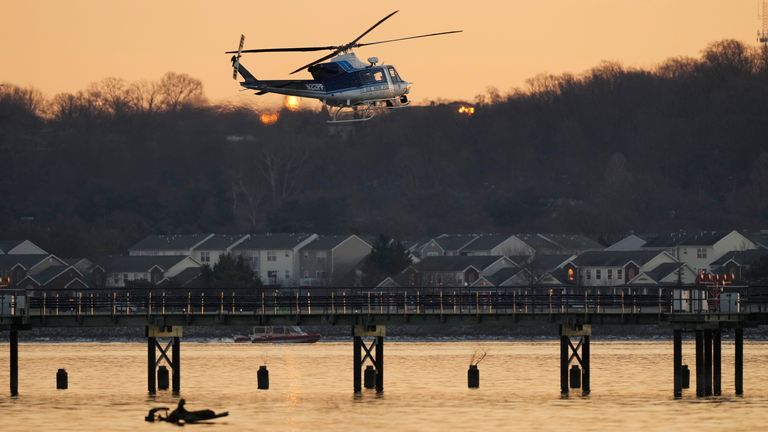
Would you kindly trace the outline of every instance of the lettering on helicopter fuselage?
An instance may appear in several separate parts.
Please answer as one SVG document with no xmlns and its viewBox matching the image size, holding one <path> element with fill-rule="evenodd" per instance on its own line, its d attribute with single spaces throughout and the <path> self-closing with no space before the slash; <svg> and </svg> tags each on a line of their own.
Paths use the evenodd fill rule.
<svg viewBox="0 0 768 432">
<path fill-rule="evenodd" d="M 314 83 L 310 84 L 306 84 L 306 88 L 309 90 L 318 91 L 324 91 L 324 85 L 319 83 Z"/>
</svg>

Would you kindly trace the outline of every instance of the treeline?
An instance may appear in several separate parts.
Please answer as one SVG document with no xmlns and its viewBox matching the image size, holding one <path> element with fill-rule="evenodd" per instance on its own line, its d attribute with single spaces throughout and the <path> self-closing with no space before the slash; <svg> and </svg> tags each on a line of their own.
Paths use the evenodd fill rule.
<svg viewBox="0 0 768 432">
<path fill-rule="evenodd" d="M 328 126 L 325 113 L 283 111 L 277 124 L 263 126 L 255 109 L 206 103 L 201 82 L 187 75 L 169 73 L 157 82 L 132 83 L 109 78 L 83 91 L 44 99 L 38 91 L 5 84 L 0 87 L 0 238 L 29 238 L 62 255 L 89 255 L 124 252 L 128 246 L 149 233 L 294 231 L 387 233 L 400 238 L 417 238 L 441 232 L 582 232 L 607 241 L 632 230 L 640 232 L 679 229 L 767 228 L 768 222 L 768 52 L 727 39 L 708 46 L 698 58 L 673 58 L 648 71 L 606 62 L 580 75 L 537 76 L 526 87 L 506 94 L 492 89 L 476 100 L 477 112 L 471 117 L 459 115 L 453 105 L 443 103 L 397 111 L 354 126 Z"/>
</svg>

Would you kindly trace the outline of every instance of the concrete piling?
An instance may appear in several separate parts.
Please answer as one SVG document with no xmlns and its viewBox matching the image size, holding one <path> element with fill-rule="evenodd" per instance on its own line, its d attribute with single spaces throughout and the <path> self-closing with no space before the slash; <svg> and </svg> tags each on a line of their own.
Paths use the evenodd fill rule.
<svg viewBox="0 0 768 432">
<path fill-rule="evenodd" d="M 169 386 L 169 371 L 165 365 L 160 365 L 157 370 L 157 388 L 160 390 L 168 390 Z"/>
<path fill-rule="evenodd" d="M 368 365 L 365 367 L 363 380 L 364 382 L 364 388 L 371 389 L 375 388 L 376 384 L 376 371 L 373 365 Z"/>
<path fill-rule="evenodd" d="M 56 377 L 56 388 L 59 389 L 63 390 L 68 388 L 68 374 L 65 369 L 61 368 L 57 370 Z"/>
<path fill-rule="evenodd" d="M 690 388 L 690 370 L 688 365 L 682 365 L 682 389 L 686 389 Z"/>
<path fill-rule="evenodd" d="M 468 371 L 468 388 L 479 388 L 479 370 L 477 365 L 470 365 Z"/>
<path fill-rule="evenodd" d="M 269 372 L 266 365 L 261 365 L 257 373 L 257 388 L 260 390 L 265 390 L 269 389 Z"/>
<path fill-rule="evenodd" d="M 576 365 L 572 365 L 570 369 L 570 388 L 581 388 L 581 369 Z"/>
</svg>

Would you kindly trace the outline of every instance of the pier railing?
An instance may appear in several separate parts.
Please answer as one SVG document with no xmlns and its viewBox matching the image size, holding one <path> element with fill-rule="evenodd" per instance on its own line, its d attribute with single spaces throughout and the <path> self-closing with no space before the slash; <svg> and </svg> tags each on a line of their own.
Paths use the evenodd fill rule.
<svg viewBox="0 0 768 432">
<path fill-rule="evenodd" d="M 445 287 L 371 288 L 359 287 L 263 287 L 247 289 L 130 288 L 118 289 L 0 291 L 0 316 L 35 316 L 40 317 L 66 315 L 74 316 L 241 315 L 396 315 L 505 314 L 666 314 L 736 314 L 768 311 L 768 287 L 726 287 L 714 289 L 707 286 L 686 287 L 517 287 L 501 288 Z"/>
</svg>

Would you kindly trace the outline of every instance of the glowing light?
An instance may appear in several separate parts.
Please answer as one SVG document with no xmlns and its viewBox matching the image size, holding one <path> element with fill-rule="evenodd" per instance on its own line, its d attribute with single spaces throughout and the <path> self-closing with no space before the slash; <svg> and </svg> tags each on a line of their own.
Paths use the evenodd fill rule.
<svg viewBox="0 0 768 432">
<path fill-rule="evenodd" d="M 265 113 L 261 113 L 259 119 L 262 124 L 267 125 L 272 125 L 276 123 L 279 119 L 279 113 L 275 112 L 263 112 Z"/>
<path fill-rule="evenodd" d="M 284 107 L 291 111 L 296 111 L 299 109 L 300 103 L 300 98 L 296 96 L 286 96 L 284 102 Z"/>
<path fill-rule="evenodd" d="M 475 112 L 475 107 L 471 106 L 462 106 L 458 108 L 458 113 L 463 115 L 472 116 Z"/>
</svg>

